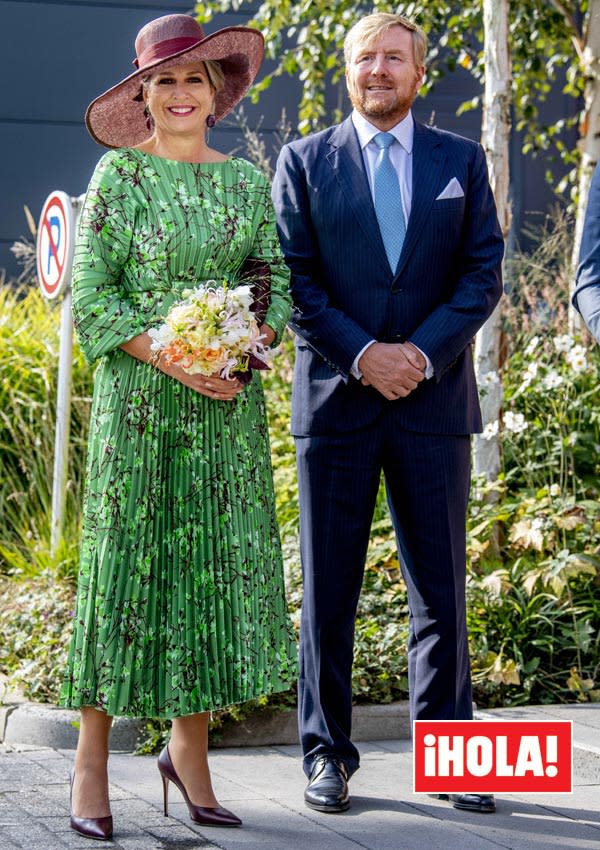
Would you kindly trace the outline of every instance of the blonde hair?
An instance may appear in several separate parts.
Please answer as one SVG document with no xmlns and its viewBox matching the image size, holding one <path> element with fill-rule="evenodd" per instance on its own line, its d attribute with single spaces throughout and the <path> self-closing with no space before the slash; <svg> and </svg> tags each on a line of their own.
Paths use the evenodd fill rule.
<svg viewBox="0 0 600 850">
<path fill-rule="evenodd" d="M 359 20 L 348 32 L 344 41 L 344 55 L 346 66 L 350 63 L 353 51 L 357 43 L 363 43 L 368 46 L 382 34 L 394 26 L 401 26 L 412 34 L 413 59 L 417 67 L 424 65 L 428 44 L 428 39 L 423 29 L 409 19 L 399 15 L 388 13 L 374 13 Z"/>
<path fill-rule="evenodd" d="M 215 60 L 202 60 L 204 64 L 209 81 L 216 93 L 217 93 L 223 89 L 225 85 L 225 75 L 219 62 Z"/>
<path fill-rule="evenodd" d="M 225 75 L 219 62 L 215 60 L 201 59 L 200 61 L 204 66 L 208 80 L 216 94 L 223 89 L 225 85 Z M 189 63 L 181 61 L 181 57 L 172 63 L 166 64 L 164 68 L 162 66 L 145 75 L 142 79 L 142 86 L 147 86 L 155 75 L 167 70 L 171 67 L 177 67 Z"/>
</svg>

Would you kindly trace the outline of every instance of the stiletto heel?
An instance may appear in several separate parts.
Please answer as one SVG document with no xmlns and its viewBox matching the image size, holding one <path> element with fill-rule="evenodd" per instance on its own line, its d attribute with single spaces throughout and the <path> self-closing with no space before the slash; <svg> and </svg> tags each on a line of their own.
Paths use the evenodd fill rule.
<svg viewBox="0 0 600 850">
<path fill-rule="evenodd" d="M 179 778 L 173 766 L 167 746 L 165 746 L 158 758 L 157 766 L 163 782 L 164 800 L 164 813 L 167 817 L 167 808 L 168 786 L 169 781 L 173 782 L 180 791 L 187 805 L 191 820 L 204 826 L 238 827 L 242 825 L 242 821 L 230 811 L 222 807 L 201 807 L 192 803 L 183 784 Z"/>
<path fill-rule="evenodd" d="M 161 777 L 163 785 L 163 798 L 164 816 L 168 818 L 168 787 L 169 781 L 168 777 L 161 773 Z"/>
<path fill-rule="evenodd" d="M 73 815 L 72 808 L 72 798 L 73 786 L 75 775 L 74 768 L 70 773 L 70 827 L 79 834 L 87 838 L 107 841 L 111 839 L 113 834 L 113 821 L 112 816 L 107 816 L 99 818 L 84 818 Z"/>
</svg>

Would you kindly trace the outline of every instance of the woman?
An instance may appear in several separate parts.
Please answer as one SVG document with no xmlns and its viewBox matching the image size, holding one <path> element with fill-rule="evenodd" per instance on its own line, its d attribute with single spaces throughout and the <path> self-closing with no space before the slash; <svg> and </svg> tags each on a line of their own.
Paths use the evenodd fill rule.
<svg viewBox="0 0 600 850">
<path fill-rule="evenodd" d="M 71 827 L 84 836 L 108 840 L 112 833 L 107 776 L 108 736 L 113 715 L 172 718 L 171 739 L 159 758 L 166 816 L 169 781 L 180 787 L 193 820 L 204 825 L 238 826 L 241 819 L 219 806 L 212 789 L 207 760 L 208 711 L 288 688 L 295 675 L 295 646 L 285 600 L 262 386 L 256 377 L 248 383 L 190 374 L 152 352 L 148 329 L 158 325 L 186 288 L 207 280 L 237 284 L 248 262 L 267 264 L 271 283 L 270 303 L 261 329 L 268 345 L 277 342 L 289 316 L 288 275 L 278 248 L 267 181 L 250 163 L 209 148 L 205 131 L 237 105 L 255 78 L 263 56 L 263 38 L 256 30 L 232 26 L 206 37 L 195 20 L 188 15 L 169 15 L 148 23 L 136 37 L 137 71 L 91 103 L 85 119 L 94 139 L 113 149 L 101 159 L 90 185 L 83 210 L 73 273 L 74 317 L 81 346 L 89 361 L 99 360 L 94 387 L 79 585 L 68 671 L 61 702 L 81 709 L 80 735 L 71 782 Z"/>
</svg>

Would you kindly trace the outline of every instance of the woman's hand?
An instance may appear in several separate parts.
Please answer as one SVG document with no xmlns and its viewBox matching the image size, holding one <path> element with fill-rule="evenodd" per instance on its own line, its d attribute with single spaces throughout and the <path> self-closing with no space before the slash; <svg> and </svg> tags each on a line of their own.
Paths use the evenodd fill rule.
<svg viewBox="0 0 600 850">
<path fill-rule="evenodd" d="M 212 399 L 226 401 L 233 400 L 244 388 L 243 384 L 237 379 L 228 380 L 220 378 L 218 374 L 207 376 L 199 374 L 190 375 L 176 365 L 169 363 L 159 363 L 159 368 L 167 374 L 194 390 Z"/>
<path fill-rule="evenodd" d="M 262 336 L 263 335 L 262 343 L 266 346 L 270 346 L 275 339 L 276 335 L 274 330 L 267 324 L 262 324 L 259 329 Z"/>
<path fill-rule="evenodd" d="M 153 365 L 169 376 L 196 391 L 210 398 L 217 400 L 233 400 L 245 386 L 237 379 L 227 380 L 220 378 L 218 374 L 207 376 L 198 374 L 190 375 L 180 367 L 168 361 L 151 350 L 152 341 L 147 333 L 143 333 L 124 343 L 120 347 L 130 355 L 142 361 Z"/>
</svg>

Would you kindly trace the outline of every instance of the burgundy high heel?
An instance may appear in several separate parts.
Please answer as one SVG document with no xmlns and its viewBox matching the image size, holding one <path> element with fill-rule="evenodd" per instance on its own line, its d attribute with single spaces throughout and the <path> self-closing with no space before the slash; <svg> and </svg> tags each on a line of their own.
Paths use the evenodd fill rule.
<svg viewBox="0 0 600 850">
<path fill-rule="evenodd" d="M 75 773 L 73 768 L 70 773 L 70 827 L 79 834 L 87 838 L 106 841 L 111 840 L 113 833 L 113 821 L 112 816 L 107 816 L 99 818 L 84 818 L 73 815 L 72 810 L 72 793 Z"/>
<path fill-rule="evenodd" d="M 167 746 L 165 746 L 158 758 L 157 766 L 162 778 L 164 799 L 164 817 L 168 816 L 168 789 L 169 781 L 173 782 L 180 791 L 187 805 L 191 820 L 196 823 L 205 826 L 237 827 L 242 825 L 242 821 L 230 811 L 222 807 L 203 807 L 193 804 L 190 800 L 183 784 L 179 778 L 173 766 Z"/>
</svg>

